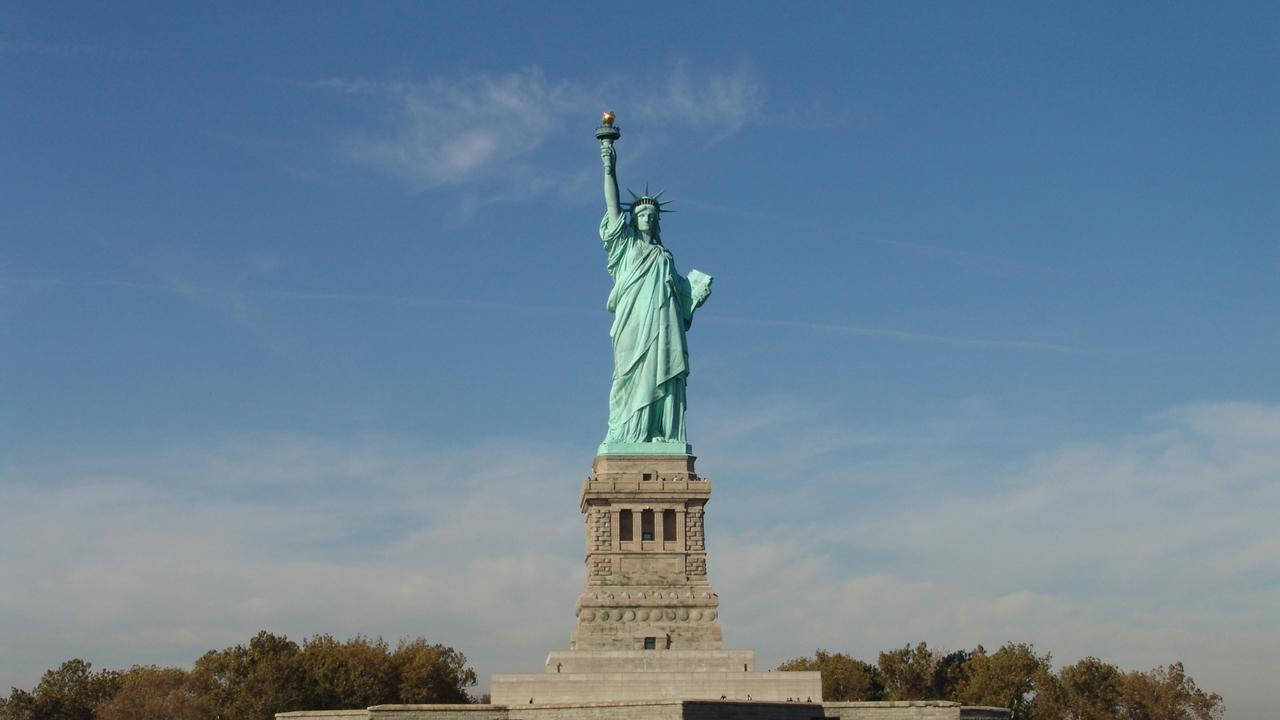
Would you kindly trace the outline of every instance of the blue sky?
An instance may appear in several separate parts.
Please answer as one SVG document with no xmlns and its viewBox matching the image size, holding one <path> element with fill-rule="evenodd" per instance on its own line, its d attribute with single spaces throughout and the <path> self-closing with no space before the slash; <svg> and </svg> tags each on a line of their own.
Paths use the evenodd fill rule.
<svg viewBox="0 0 1280 720">
<path fill-rule="evenodd" d="M 647 5 L 641 13 L 603 4 L 119 4 L 11 6 L 0 37 L 0 436 L 0 682 L 29 687 L 43 669 L 77 655 L 103 666 L 184 662 L 256 632 L 422 635 L 463 648 L 482 673 L 538 668 L 546 650 L 565 647 L 582 578 L 577 488 L 604 430 L 609 369 L 607 278 L 596 232 L 602 205 L 594 128 L 604 107 L 620 116 L 619 176 L 623 186 L 665 188 L 677 211 L 662 227 L 680 266 L 714 274 L 716 291 L 691 331 L 690 432 L 702 472 L 718 482 L 709 514 L 711 577 L 722 597 L 726 640 L 772 663 L 825 646 L 863 656 L 921 639 L 949 648 L 1031 641 L 1065 664 L 1088 654 L 1140 669 L 1180 660 L 1202 685 L 1226 694 L 1229 718 L 1263 717 L 1280 635 L 1280 398 L 1279 357 L 1280 13 L 1272 3 L 1190 4 L 871 3 Z"/>
</svg>

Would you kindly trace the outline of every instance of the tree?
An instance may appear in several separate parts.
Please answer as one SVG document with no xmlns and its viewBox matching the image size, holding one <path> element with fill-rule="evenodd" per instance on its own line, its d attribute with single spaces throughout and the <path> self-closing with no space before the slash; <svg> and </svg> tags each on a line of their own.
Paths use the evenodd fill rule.
<svg viewBox="0 0 1280 720">
<path fill-rule="evenodd" d="M 317 710 L 366 708 L 373 705 L 396 702 L 399 696 L 396 670 L 387 643 L 380 638 L 373 640 L 360 635 L 341 643 L 328 634 L 315 636 L 304 641 L 300 660 L 305 679 L 308 708 Z"/>
<path fill-rule="evenodd" d="M 1118 717 L 1122 675 L 1118 668 L 1093 657 L 1087 657 L 1074 664 L 1064 667 L 1057 672 L 1039 680 L 1034 704 L 1036 720 L 1112 720 Z"/>
<path fill-rule="evenodd" d="M 1125 674 L 1120 682 L 1121 694 L 1119 705 L 1121 711 L 1118 716 L 1127 720 L 1216 720 L 1224 715 L 1224 705 L 1221 696 L 1216 693 L 1207 693 L 1199 689 L 1191 678 L 1185 674 L 1182 663 L 1176 662 L 1167 667 L 1161 666 L 1147 672 L 1134 671 Z"/>
<path fill-rule="evenodd" d="M 934 697 L 949 700 L 956 700 L 960 695 L 968 679 L 969 673 L 969 664 L 972 654 L 962 650 L 957 650 L 937 658 L 933 674 L 932 693 Z"/>
<path fill-rule="evenodd" d="M 29 693 L 15 688 L 8 699 L 0 703 L 0 720 L 92 720 L 94 708 L 114 694 L 120 682 L 119 673 L 105 670 L 96 673 L 92 672 L 90 663 L 80 659 L 73 659 L 65 662 L 56 669 L 46 671 L 33 691 Z"/>
<path fill-rule="evenodd" d="M 398 703 L 469 703 L 473 701 L 465 689 L 476 684 L 476 672 L 468 666 L 464 655 L 453 648 L 439 644 L 431 645 L 421 637 L 410 642 L 401 641 L 391 658 L 398 677 Z"/>
<path fill-rule="evenodd" d="M 813 658 L 803 657 L 786 661 L 776 668 L 780 671 L 817 671 L 821 673 L 823 699 L 832 701 L 877 700 L 882 699 L 884 690 L 879 671 L 875 666 L 842 653 L 831 653 L 818 648 Z"/>
<path fill-rule="evenodd" d="M 251 639 L 248 647 L 239 645 L 219 651 L 210 651 L 196 661 L 191 680 L 193 688 L 215 709 L 214 720 L 272 720 L 276 712 L 305 709 L 305 678 L 299 659 L 300 650 L 297 644 L 282 636 L 276 636 L 264 630 Z"/>
<path fill-rule="evenodd" d="M 11 695 L 7 698 L 0 697 L 0 720 L 34 720 L 34 698 L 31 693 L 17 688 L 11 688 Z"/>
<path fill-rule="evenodd" d="M 909 645 L 899 649 L 880 652 L 878 660 L 878 666 L 884 686 L 884 695 L 886 700 L 921 700 L 938 698 L 934 685 L 934 678 L 939 658 L 930 650 L 925 642 L 920 642 L 914 649 Z"/>
<path fill-rule="evenodd" d="M 175 667 L 136 666 L 122 674 L 120 687 L 113 697 L 98 706 L 94 714 L 95 720 L 203 720 L 215 715 L 207 699 L 200 696 L 191 685 L 188 671 Z"/>
<path fill-rule="evenodd" d="M 968 657 L 965 666 L 965 676 L 958 686 L 958 693 L 951 697 L 965 703 L 1010 708 L 1012 720 L 1022 720 L 1032 716 L 1031 700 L 1037 687 L 1037 681 L 1049 672 L 1051 658 L 1049 654 L 1037 655 L 1032 645 L 1008 643 L 990 655 L 979 645 Z"/>
</svg>

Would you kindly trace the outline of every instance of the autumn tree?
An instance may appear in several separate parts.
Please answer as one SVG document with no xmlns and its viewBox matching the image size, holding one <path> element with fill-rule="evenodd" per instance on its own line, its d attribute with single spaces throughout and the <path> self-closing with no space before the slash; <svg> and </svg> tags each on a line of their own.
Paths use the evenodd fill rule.
<svg viewBox="0 0 1280 720">
<path fill-rule="evenodd" d="M 379 638 L 373 640 L 360 635 L 341 643 L 328 634 L 314 636 L 304 641 L 299 658 L 304 676 L 307 693 L 307 708 L 317 710 L 366 708 L 373 705 L 396 702 L 400 698 L 398 676 L 387 642 Z"/>
<path fill-rule="evenodd" d="M 823 699 L 834 701 L 877 700 L 882 699 L 884 690 L 878 668 L 866 662 L 855 659 L 844 653 L 831 653 L 818 648 L 813 658 L 801 657 L 786 661 L 776 668 L 780 671 L 817 671 L 821 673 Z"/>
<path fill-rule="evenodd" d="M 921 642 L 913 648 L 909 645 L 899 649 L 880 652 L 878 660 L 878 666 L 884 687 L 884 697 L 888 700 L 913 700 L 936 699 L 940 696 L 935 687 L 935 673 L 939 658 L 930 650 L 925 642 Z"/>
<path fill-rule="evenodd" d="M 964 677 L 958 685 L 955 693 L 947 697 L 968 704 L 1010 708 L 1012 720 L 1022 720 L 1033 716 L 1032 703 L 1038 684 L 1049 671 L 1051 659 L 1050 654 L 1036 655 L 1033 645 L 1009 643 L 990 654 L 980 645 L 968 655 L 964 670 Z"/>
<path fill-rule="evenodd" d="M 1125 674 L 1120 682 L 1121 692 L 1118 717 L 1128 720 L 1216 720 L 1224 715 L 1224 705 L 1221 696 L 1216 693 L 1207 693 L 1199 689 L 1193 680 L 1185 674 L 1182 663 L 1176 662 L 1166 667 L 1162 666 L 1146 672 L 1133 671 Z"/>
<path fill-rule="evenodd" d="M 111 697 L 119 687 L 120 676 L 119 672 L 105 670 L 92 673 L 91 664 L 81 659 L 72 659 L 61 664 L 59 668 L 46 671 L 32 693 L 14 689 L 10 697 L 0 705 L 0 720 L 92 720 L 95 707 Z"/>
<path fill-rule="evenodd" d="M 474 702 L 465 689 L 475 685 L 477 679 L 474 669 L 468 666 L 465 656 L 454 648 L 438 644 L 429 644 L 423 637 L 410 641 L 401 641 L 391 658 L 398 680 L 398 703 L 467 703 Z"/>
<path fill-rule="evenodd" d="M 1065 666 L 1056 673 L 1047 673 L 1039 678 L 1033 704 L 1035 720 L 1112 720 L 1118 717 L 1121 692 L 1122 673 L 1117 667 L 1093 657 L 1087 657 L 1072 665 Z"/>
<path fill-rule="evenodd" d="M 264 630 L 251 639 L 248 646 L 238 645 L 218 651 L 210 651 L 196 661 L 191 680 L 194 689 L 215 708 L 214 720 L 272 720 L 276 712 L 305 709 L 306 696 L 302 666 L 299 660 L 300 648 L 286 637 L 274 635 Z"/>
<path fill-rule="evenodd" d="M 201 720 L 216 716 L 207 699 L 200 696 L 190 682 L 190 674 L 179 667 L 136 666 L 121 674 L 120 687 L 113 697 L 98 706 L 94 714 L 95 720 Z"/>
</svg>

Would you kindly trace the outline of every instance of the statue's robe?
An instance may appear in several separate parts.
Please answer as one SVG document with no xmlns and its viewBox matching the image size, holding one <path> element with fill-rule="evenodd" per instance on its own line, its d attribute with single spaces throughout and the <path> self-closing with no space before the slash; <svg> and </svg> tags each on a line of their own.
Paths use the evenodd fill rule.
<svg viewBox="0 0 1280 720">
<path fill-rule="evenodd" d="M 685 441 L 685 386 L 689 365 L 685 332 L 691 325 L 693 312 L 710 288 L 691 288 L 690 280 L 677 274 L 672 254 L 659 243 L 648 243 L 634 228 L 626 212 L 612 219 L 606 214 L 600 225 L 600 234 L 607 257 L 607 269 L 614 282 L 606 308 L 615 315 L 610 331 L 614 360 L 607 442 Z M 697 273 L 698 282 L 710 282 L 707 276 Z"/>
</svg>

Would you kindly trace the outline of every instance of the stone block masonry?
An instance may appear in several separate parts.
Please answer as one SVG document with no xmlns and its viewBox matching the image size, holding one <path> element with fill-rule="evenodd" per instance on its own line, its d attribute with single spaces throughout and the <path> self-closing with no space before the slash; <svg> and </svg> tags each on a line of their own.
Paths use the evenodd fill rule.
<svg viewBox="0 0 1280 720">
<path fill-rule="evenodd" d="M 670 700 L 629 701 L 501 705 L 381 705 L 362 710 L 288 712 L 276 714 L 277 720 L 827 720 L 1009 720 L 1009 711 L 1002 708 L 963 706 L 957 703 L 941 701 L 871 702 L 830 702 L 822 703 L 790 702 Z"/>
</svg>

